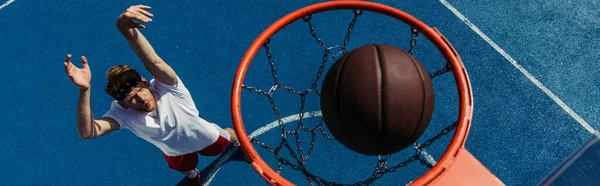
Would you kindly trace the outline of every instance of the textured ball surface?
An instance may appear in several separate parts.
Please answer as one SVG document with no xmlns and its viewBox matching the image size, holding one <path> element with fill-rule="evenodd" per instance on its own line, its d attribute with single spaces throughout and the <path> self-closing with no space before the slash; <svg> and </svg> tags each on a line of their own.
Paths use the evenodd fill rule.
<svg viewBox="0 0 600 186">
<path fill-rule="evenodd" d="M 354 151 L 367 155 L 377 155 L 392 154 L 409 146 L 418 139 L 427 127 L 432 115 L 434 106 L 434 98 L 432 82 L 425 68 L 411 55 L 401 49 L 386 45 L 366 45 L 349 52 L 336 61 L 326 75 L 322 86 L 320 103 L 324 121 L 334 137 L 345 146 Z"/>
</svg>

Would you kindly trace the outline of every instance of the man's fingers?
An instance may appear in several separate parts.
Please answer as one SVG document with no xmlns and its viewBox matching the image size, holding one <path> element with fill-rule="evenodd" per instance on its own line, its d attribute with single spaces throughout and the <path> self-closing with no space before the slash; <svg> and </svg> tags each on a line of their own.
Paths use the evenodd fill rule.
<svg viewBox="0 0 600 186">
<path fill-rule="evenodd" d="M 141 9 L 140 8 L 139 12 L 146 16 L 152 17 L 154 15 L 145 10 Z"/>
<path fill-rule="evenodd" d="M 65 70 L 65 73 L 69 74 L 69 73 L 70 69 L 69 71 L 70 66 L 71 62 L 70 64 L 71 54 L 68 54 L 64 62 L 63 62 Z"/>
<path fill-rule="evenodd" d="M 68 63 L 66 62 L 64 62 L 65 73 L 69 74 Z"/>
<path fill-rule="evenodd" d="M 72 63 L 64 62 L 65 66 L 65 71 L 68 76 L 72 76 L 73 70 L 75 68 L 73 64 Z"/>
<path fill-rule="evenodd" d="M 128 10 L 125 15 L 130 18 L 143 22 L 151 22 L 152 20 L 148 17 L 137 11 L 133 10 Z"/>
<path fill-rule="evenodd" d="M 146 5 L 138 5 L 133 7 L 138 7 L 139 8 L 148 10 L 152 8 L 151 7 Z"/>
<path fill-rule="evenodd" d="M 150 22 L 153 20 L 149 17 L 151 17 L 154 15 L 150 13 L 139 7 L 135 6 L 128 8 L 125 14 L 128 17 L 144 22 Z"/>
<path fill-rule="evenodd" d="M 86 65 L 88 63 L 86 58 L 84 57 L 86 56 L 81 56 L 80 59 L 81 60 L 83 65 Z"/>
<path fill-rule="evenodd" d="M 65 62 L 70 62 L 71 56 L 71 54 L 67 54 L 67 56 L 65 60 Z"/>
<path fill-rule="evenodd" d="M 86 58 L 84 57 L 86 56 L 81 56 L 80 59 L 82 62 L 83 68 L 88 68 L 89 66 L 88 67 L 88 62 Z"/>
</svg>

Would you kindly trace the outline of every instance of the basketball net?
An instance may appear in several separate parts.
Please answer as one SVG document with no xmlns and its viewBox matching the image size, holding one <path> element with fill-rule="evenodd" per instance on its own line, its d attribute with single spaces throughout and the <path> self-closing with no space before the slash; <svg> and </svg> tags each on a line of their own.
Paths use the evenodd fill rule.
<svg viewBox="0 0 600 186">
<path fill-rule="evenodd" d="M 240 140 L 243 149 L 251 161 L 251 165 L 265 180 L 274 185 L 294 185 L 280 175 L 283 170 L 289 168 L 303 174 L 310 185 L 369 185 L 385 175 L 394 173 L 412 163 L 417 162 L 429 170 L 420 177 L 411 178 L 413 185 L 424 185 L 435 183 L 438 178 L 443 176 L 452 163 L 459 158 L 459 154 L 471 155 L 463 148 L 469 130 L 472 111 L 471 89 L 466 71 L 457 53 L 447 40 L 436 30 L 430 27 L 408 14 L 394 8 L 375 3 L 358 1 L 334 1 L 309 6 L 289 14 L 266 29 L 254 42 L 248 50 L 239 66 L 234 82 L 232 96 L 232 114 L 236 131 Z M 458 119 L 452 122 L 447 123 L 423 141 L 412 143 L 416 152 L 404 157 L 402 161 L 390 163 L 393 155 L 382 155 L 377 157 L 372 174 L 359 181 L 346 183 L 342 180 L 330 180 L 318 175 L 311 170 L 309 160 L 314 153 L 317 138 L 329 141 L 335 140 L 327 131 L 322 118 L 315 120 L 314 117 L 320 117 L 320 112 L 314 112 L 306 111 L 307 97 L 315 95 L 319 97 L 319 83 L 326 67 L 347 52 L 354 26 L 363 14 L 364 12 L 384 14 L 399 20 L 409 26 L 407 31 L 408 45 L 405 50 L 412 54 L 417 45 L 420 35 L 424 35 L 426 39 L 435 45 L 447 63 L 438 64 L 437 70 L 433 71 L 428 75 L 433 79 L 452 72 L 458 91 Z M 287 25 L 297 20 L 301 20 L 307 25 L 308 31 L 319 47 L 323 49 L 320 63 L 308 89 L 300 89 L 287 85 L 280 80 L 272 50 L 271 37 Z M 274 127 L 280 131 L 279 140 L 268 139 L 269 143 L 258 139 L 255 134 L 247 135 L 241 113 L 241 91 L 257 95 L 268 101 L 272 111 L 277 119 Z M 328 45 L 320 37 L 312 22 L 314 13 L 344 9 L 352 11 L 353 15 L 350 19 L 343 41 L 338 45 Z M 264 49 L 269 66 L 273 83 L 271 87 L 266 90 L 253 86 L 244 84 L 244 78 L 250 64 L 260 48 Z M 274 93 L 280 91 L 287 92 L 300 100 L 300 105 L 297 113 L 298 119 L 295 126 L 290 127 L 281 111 L 281 105 L 278 106 Z M 428 160 L 429 156 L 423 152 L 435 142 L 454 131 L 454 135 L 438 162 Z M 255 146 L 268 153 L 270 157 L 275 159 L 270 167 L 262 158 L 268 155 L 257 153 Z M 485 183 L 502 183 L 491 174 L 483 173 L 491 179 L 481 180 Z M 468 157 L 466 161 L 478 163 L 476 159 Z M 489 172 L 479 162 L 476 166 Z M 467 171 L 479 170 L 475 168 L 466 168 Z M 310 144 L 306 149 L 304 144 Z M 308 117 L 312 123 L 308 124 Z M 431 126 L 427 131 L 431 133 Z"/>
</svg>

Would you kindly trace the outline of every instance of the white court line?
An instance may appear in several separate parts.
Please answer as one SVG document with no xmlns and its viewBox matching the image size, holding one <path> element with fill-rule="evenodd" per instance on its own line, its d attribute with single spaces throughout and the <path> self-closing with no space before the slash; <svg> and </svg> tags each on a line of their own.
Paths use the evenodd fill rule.
<svg viewBox="0 0 600 186">
<path fill-rule="evenodd" d="M 0 4 L 0 9 L 1 9 L 7 6 L 16 0 L 8 0 L 8 1 L 1 5 Z"/>
<path fill-rule="evenodd" d="M 219 171 L 222 164 L 227 160 L 238 150 L 236 149 L 229 152 L 221 158 L 215 167 L 217 168 L 210 171 L 212 172 L 208 174 L 206 183 L 204 185 L 208 186 L 212 180 L 214 176 Z M 261 135 L 270 130 L 274 128 L 279 127 L 279 122 L 280 121 L 276 120 L 256 130 L 249 135 L 250 139 Z M 284 125 L 292 122 L 300 120 L 300 114 L 295 115 L 291 115 L 283 118 L 281 120 Z M 303 119 L 314 117 L 318 117 L 322 116 L 321 111 L 314 111 L 310 112 L 303 112 Z M 435 159 L 423 149 L 422 149 L 421 153 L 430 164 L 434 165 L 437 163 Z M 414 144 L 413 147 L 418 148 Z"/>
<path fill-rule="evenodd" d="M 276 120 L 256 130 L 249 135 L 250 138 L 253 138 L 262 134 L 274 128 L 279 126 L 279 121 Z M 281 119 L 284 125 L 285 124 L 299 120 L 300 118 L 300 114 L 295 114 L 297 115 L 292 115 L 285 117 Z M 317 117 L 322 115 L 321 111 L 314 111 L 310 112 L 305 112 L 303 118 Z"/>
<path fill-rule="evenodd" d="M 532 82 L 548 96 L 573 118 L 583 127 L 590 133 L 594 135 L 598 138 L 600 138 L 600 133 L 591 126 L 575 112 L 568 106 L 559 98 L 540 82 L 524 68 L 514 59 L 486 35 L 476 26 L 471 22 L 462 14 L 445 0 L 439 0 L 444 5 L 481 37 L 514 66 L 522 73 Z"/>
</svg>

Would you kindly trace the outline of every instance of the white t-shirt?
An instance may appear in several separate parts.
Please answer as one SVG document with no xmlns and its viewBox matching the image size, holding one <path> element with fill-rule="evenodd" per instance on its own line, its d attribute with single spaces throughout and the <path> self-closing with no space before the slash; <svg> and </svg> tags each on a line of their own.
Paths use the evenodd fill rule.
<svg viewBox="0 0 600 186">
<path fill-rule="evenodd" d="M 175 85 L 167 85 L 153 79 L 150 82 L 150 89 L 154 96 L 157 102 L 157 107 L 154 112 L 149 113 L 137 111 L 133 109 L 124 109 L 115 100 L 111 104 L 111 108 L 105 113 L 104 117 L 109 117 L 117 121 L 122 128 L 126 128 L 130 130 L 139 137 L 153 144 L 162 150 L 165 155 L 172 156 L 182 155 L 198 151 L 216 142 L 219 136 L 219 131 L 209 122 L 199 117 L 199 113 L 195 106 L 190 93 L 178 77 L 178 83 Z"/>
</svg>

